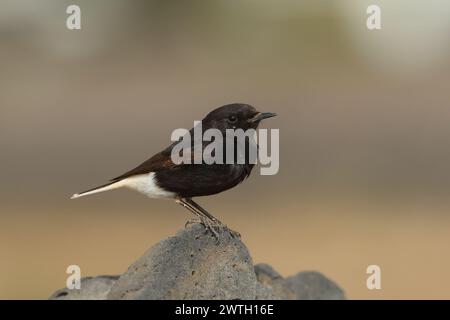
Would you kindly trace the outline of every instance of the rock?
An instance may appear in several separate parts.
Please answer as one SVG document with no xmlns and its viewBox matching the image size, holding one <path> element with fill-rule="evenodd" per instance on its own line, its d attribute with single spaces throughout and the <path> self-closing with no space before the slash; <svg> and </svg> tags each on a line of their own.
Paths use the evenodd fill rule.
<svg viewBox="0 0 450 320">
<path fill-rule="evenodd" d="M 255 300 L 278 300 L 282 298 L 276 295 L 271 287 L 264 285 L 258 282 L 256 284 L 256 295 Z"/>
<path fill-rule="evenodd" d="M 112 286 L 119 277 L 120 276 L 105 276 L 89 277 L 81 278 L 80 289 L 70 289 L 64 288 L 56 291 L 49 299 L 52 300 L 105 300 Z"/>
<path fill-rule="evenodd" d="M 280 299 L 295 299 L 296 297 L 295 293 L 287 287 L 285 279 L 268 264 L 256 264 L 255 267 L 255 271 L 258 282 L 262 284 L 271 289 L 274 295 Z"/>
<path fill-rule="evenodd" d="M 217 242 L 210 232 L 205 233 L 205 228 L 199 224 L 193 224 L 182 230 L 175 235 L 156 244 L 134 263 L 127 270 L 112 287 L 107 299 L 255 299 L 257 283 L 252 261 L 246 246 L 237 238 L 233 238 L 226 229 L 220 232 L 220 242 Z"/>
<path fill-rule="evenodd" d="M 275 296 L 281 299 L 308 300 L 339 300 L 346 299 L 343 290 L 334 283 L 319 272 L 301 272 L 294 276 L 289 277 L 285 279 L 269 265 L 265 264 L 259 264 L 254 267 L 258 282 L 272 289 L 274 296 Z"/>
<path fill-rule="evenodd" d="M 261 263 L 254 266 L 257 279 L 258 281 L 262 283 L 271 283 L 276 280 L 283 279 L 283 277 L 269 265 L 264 263 Z"/>
<path fill-rule="evenodd" d="M 296 299 L 303 300 L 341 300 L 345 299 L 345 295 L 343 291 L 339 286 L 319 272 L 311 271 L 306 272 L 300 272 L 293 276 L 286 278 L 286 286 L 295 293 Z"/>
<path fill-rule="evenodd" d="M 219 243 L 202 224 L 192 224 L 180 231 L 174 236 L 161 241 L 148 250 L 145 254 L 132 264 L 125 273 L 120 276 L 101 276 L 81 279 L 81 290 L 62 289 L 55 292 L 49 299 L 85 299 L 89 300 L 120 299 L 222 299 L 227 300 L 238 299 L 255 300 L 296 299 L 306 300 L 319 299 L 345 299 L 344 293 L 339 286 L 318 272 L 301 272 L 293 276 L 284 278 L 268 264 L 259 264 L 254 266 L 247 248 L 239 238 L 232 237 L 228 231 L 224 229 L 219 232 L 220 238 Z"/>
</svg>

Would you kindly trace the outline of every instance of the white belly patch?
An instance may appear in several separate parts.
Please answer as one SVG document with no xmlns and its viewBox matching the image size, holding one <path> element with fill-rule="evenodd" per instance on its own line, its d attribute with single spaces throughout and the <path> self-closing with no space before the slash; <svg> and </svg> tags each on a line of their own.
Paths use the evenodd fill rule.
<svg viewBox="0 0 450 320">
<path fill-rule="evenodd" d="M 135 190 L 151 198 L 175 198 L 175 193 L 167 191 L 157 186 L 155 179 L 155 172 L 150 172 L 152 173 L 133 176 L 122 180 L 124 186 L 131 189 Z"/>
</svg>

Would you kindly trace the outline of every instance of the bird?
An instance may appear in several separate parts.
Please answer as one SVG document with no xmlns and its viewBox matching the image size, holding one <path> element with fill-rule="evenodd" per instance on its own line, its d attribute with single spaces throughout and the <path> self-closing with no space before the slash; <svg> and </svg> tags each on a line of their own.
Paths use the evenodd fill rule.
<svg viewBox="0 0 450 320">
<path fill-rule="evenodd" d="M 219 237 L 218 229 L 222 227 L 229 230 L 227 226 L 192 199 L 196 197 L 214 195 L 232 188 L 236 186 L 249 177 L 254 165 L 247 155 L 244 161 L 239 164 L 236 160 L 231 163 L 225 161 L 207 164 L 204 159 L 199 163 L 177 163 L 172 160 L 172 152 L 179 141 L 176 141 L 160 152 L 157 153 L 133 169 L 112 179 L 107 183 L 91 189 L 72 195 L 71 200 L 86 196 L 125 187 L 141 193 L 150 198 L 163 199 L 171 199 L 191 212 L 200 219 L 201 223 L 217 238 Z M 241 129 L 245 132 L 249 129 L 256 130 L 262 120 L 276 116 L 275 112 L 258 112 L 252 105 L 241 103 L 232 103 L 217 108 L 208 113 L 200 122 L 203 133 L 209 129 L 215 129 L 225 136 L 227 131 Z M 237 156 L 235 151 L 242 146 L 247 152 L 253 143 L 247 138 L 243 144 L 233 139 L 234 161 Z M 190 152 L 192 156 L 197 152 L 195 148 L 196 141 L 192 139 L 192 143 L 185 147 L 182 152 Z M 195 125 L 187 134 L 194 136 Z M 212 142 L 209 141 L 200 141 L 203 147 Z M 224 143 L 223 159 L 225 160 L 227 153 Z M 234 231 L 232 235 L 240 235 Z"/>
</svg>

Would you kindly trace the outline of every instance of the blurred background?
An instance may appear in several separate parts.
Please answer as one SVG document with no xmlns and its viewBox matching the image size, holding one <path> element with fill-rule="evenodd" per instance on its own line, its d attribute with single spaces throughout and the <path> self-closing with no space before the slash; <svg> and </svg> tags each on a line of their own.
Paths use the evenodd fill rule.
<svg viewBox="0 0 450 320">
<path fill-rule="evenodd" d="M 450 299 L 450 215 L 450 103 L 450 5 L 449 1 L 316 1 L 222 0 L 208 1 L 123 1 L 0 0 L 0 235 L 0 298 L 46 299 L 56 289 L 65 286 L 67 265 L 79 264 L 83 276 L 121 273 L 150 246 L 181 229 L 190 214 L 171 201 L 153 200 L 123 189 L 72 201 L 69 195 L 100 184 L 130 169 L 167 145 L 173 128 L 189 128 L 214 107 L 233 102 L 250 103 L 262 111 L 276 112 L 279 116 L 265 123 L 264 128 L 280 128 L 280 172 L 274 176 L 260 176 L 257 169 L 245 183 L 223 194 L 197 200 L 242 235 L 255 261 L 269 263 L 284 276 L 307 270 L 318 270 L 340 284 L 350 299 Z M 66 7 L 72 3 L 81 6 L 82 30 L 66 29 Z M 369 4 L 380 5 L 382 30 L 370 31 L 366 28 L 366 9 Z M 381 290 L 366 289 L 366 268 L 373 263 L 382 269 Z"/>
</svg>

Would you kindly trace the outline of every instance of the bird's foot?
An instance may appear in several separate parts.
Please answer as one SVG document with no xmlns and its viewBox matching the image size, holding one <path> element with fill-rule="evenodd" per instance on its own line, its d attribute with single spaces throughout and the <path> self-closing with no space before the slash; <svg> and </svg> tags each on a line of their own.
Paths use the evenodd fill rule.
<svg viewBox="0 0 450 320">
<path fill-rule="evenodd" d="M 220 240 L 220 233 L 221 231 L 218 225 L 214 223 L 215 222 L 208 219 L 204 219 L 202 222 L 202 223 L 205 227 L 205 232 L 206 234 L 209 230 L 212 234 L 212 235 L 216 240 L 218 243 Z"/>
<path fill-rule="evenodd" d="M 241 236 L 239 232 L 230 229 L 229 227 L 218 220 L 214 220 L 206 219 L 201 223 L 205 226 L 206 232 L 210 231 L 211 232 L 213 237 L 216 238 L 217 242 L 221 241 L 220 240 L 220 235 L 224 233 L 224 231 L 229 233 L 228 234 L 233 238 L 240 238 Z"/>
<path fill-rule="evenodd" d="M 213 236 L 217 239 L 219 239 L 219 234 L 220 230 L 216 224 L 212 221 L 208 219 L 199 217 L 201 218 L 192 218 L 185 222 L 185 228 L 193 224 L 200 224 L 204 226 L 205 230 L 205 235 L 209 231 L 211 232 Z"/>
<path fill-rule="evenodd" d="M 241 238 L 241 234 L 238 232 L 229 228 L 226 225 L 227 230 L 232 238 L 236 238 L 240 239 Z"/>
<path fill-rule="evenodd" d="M 186 220 L 185 227 L 186 228 L 191 225 L 194 224 L 199 224 L 199 223 L 204 225 L 203 221 L 201 219 L 197 218 L 192 218 L 187 221 Z"/>
</svg>

